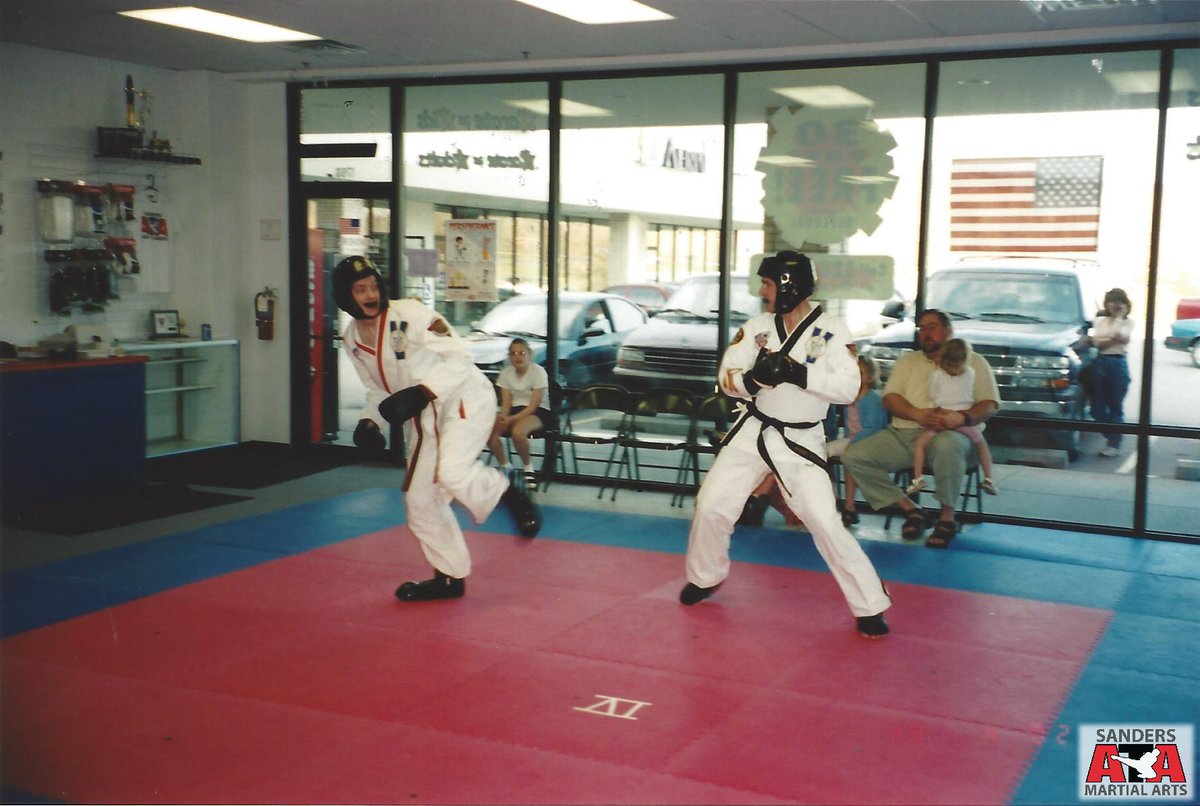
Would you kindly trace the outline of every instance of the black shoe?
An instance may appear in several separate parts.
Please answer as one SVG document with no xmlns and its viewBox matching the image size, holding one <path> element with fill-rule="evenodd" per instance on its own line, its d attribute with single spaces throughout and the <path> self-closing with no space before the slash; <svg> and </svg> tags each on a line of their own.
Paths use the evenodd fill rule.
<svg viewBox="0 0 1200 806">
<path fill-rule="evenodd" d="M 859 516 L 856 510 L 841 510 L 841 521 L 844 526 L 849 527 L 858 523 L 859 523 Z"/>
<path fill-rule="evenodd" d="M 435 576 L 431 579 L 418 582 L 406 582 L 399 586 L 395 592 L 396 598 L 402 601 L 423 601 L 456 598 L 462 597 L 465 593 L 465 579 L 451 577 L 435 570 Z"/>
<path fill-rule="evenodd" d="M 712 595 L 719 586 L 719 584 L 706 588 L 701 587 L 689 582 L 685 586 L 681 591 L 679 599 L 682 604 L 690 606 L 700 602 Z"/>
<path fill-rule="evenodd" d="M 531 538 L 537 535 L 542 524 L 542 518 L 540 510 L 527 493 L 516 485 L 510 485 L 500 500 L 508 507 L 516 522 L 518 530 L 522 536 Z"/>
<path fill-rule="evenodd" d="M 863 637 L 875 639 L 881 638 L 887 635 L 891 631 L 882 614 L 855 618 L 858 631 Z"/>
<path fill-rule="evenodd" d="M 737 521 L 737 525 L 759 526 L 763 525 L 766 510 L 770 503 L 770 497 L 767 495 L 751 495 L 745 502 L 741 515 Z"/>
<path fill-rule="evenodd" d="M 524 488 L 528 491 L 534 492 L 538 490 L 539 483 L 537 475 L 535 471 L 528 470 L 523 473 Z"/>
</svg>

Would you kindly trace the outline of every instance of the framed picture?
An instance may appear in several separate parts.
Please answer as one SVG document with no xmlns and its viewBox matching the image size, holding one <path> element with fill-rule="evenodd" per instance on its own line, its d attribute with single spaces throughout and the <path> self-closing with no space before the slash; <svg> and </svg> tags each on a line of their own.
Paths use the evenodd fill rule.
<svg viewBox="0 0 1200 806">
<path fill-rule="evenodd" d="M 151 337 L 155 339 L 166 338 L 178 338 L 180 335 L 179 314 L 177 310 L 153 310 L 151 314 Z"/>
</svg>

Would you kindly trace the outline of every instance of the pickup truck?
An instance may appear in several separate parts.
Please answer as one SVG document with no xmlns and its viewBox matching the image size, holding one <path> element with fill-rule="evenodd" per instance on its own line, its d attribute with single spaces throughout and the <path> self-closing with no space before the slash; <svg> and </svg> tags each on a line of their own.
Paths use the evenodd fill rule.
<svg viewBox="0 0 1200 806">
<path fill-rule="evenodd" d="M 955 336 L 965 339 L 993 367 L 1001 394 L 1003 415 L 1034 418 L 1083 419 L 1086 397 L 1080 370 L 1095 357 L 1086 337 L 1100 302 L 1092 287 L 1099 268 L 1093 261 L 1040 257 L 968 258 L 929 275 L 925 307 L 943 310 L 951 317 Z M 1075 431 L 1013 429 L 991 424 L 987 432 L 990 444 L 1063 450 L 1072 462 L 1079 456 L 1079 433 Z M 911 319 L 887 327 L 865 343 L 864 352 L 876 360 L 885 380 L 900 353 L 914 347 L 915 326 Z"/>
</svg>

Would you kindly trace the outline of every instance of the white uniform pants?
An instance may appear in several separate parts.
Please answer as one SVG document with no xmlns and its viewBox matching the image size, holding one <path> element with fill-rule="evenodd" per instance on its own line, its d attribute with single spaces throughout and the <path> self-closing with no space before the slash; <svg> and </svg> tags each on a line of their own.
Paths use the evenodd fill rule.
<svg viewBox="0 0 1200 806">
<path fill-rule="evenodd" d="M 856 539 L 841 523 L 830 478 L 823 469 L 805 461 L 780 460 L 772 455 L 788 492 L 780 490 L 788 505 L 812 533 L 817 550 L 830 569 L 855 617 L 879 614 L 891 606 L 891 601 L 875 569 Z M 696 498 L 696 513 L 690 530 L 686 561 L 686 575 L 689 582 L 705 588 L 719 584 L 729 575 L 730 538 L 747 498 L 771 471 L 758 454 L 726 447 L 719 452 Z"/>
<path fill-rule="evenodd" d="M 452 411 L 436 423 L 434 413 L 437 401 L 424 409 L 419 422 L 423 432 L 415 464 L 409 468 L 411 479 L 405 498 L 408 525 L 417 538 L 426 559 L 437 570 L 452 577 L 465 578 L 471 571 L 469 552 L 461 529 L 451 507 L 451 502 L 456 499 L 466 508 L 477 524 L 488 518 L 510 483 L 500 471 L 484 465 L 478 458 L 490 435 L 494 420 L 494 394 L 489 390 L 485 399 L 468 406 L 468 417 L 461 417 L 458 403 L 452 403 Z M 408 446 L 410 460 L 418 445 L 414 440 Z"/>
</svg>

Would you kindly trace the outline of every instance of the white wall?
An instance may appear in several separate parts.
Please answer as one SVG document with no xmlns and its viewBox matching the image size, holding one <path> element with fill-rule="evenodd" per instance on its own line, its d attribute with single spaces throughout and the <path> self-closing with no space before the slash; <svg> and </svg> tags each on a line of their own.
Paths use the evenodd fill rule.
<svg viewBox="0 0 1200 806">
<path fill-rule="evenodd" d="M 120 341 L 142 341 L 149 335 L 148 311 L 158 308 L 178 309 L 189 333 L 198 334 L 201 323 L 211 323 L 215 339 L 241 339 L 242 440 L 289 441 L 289 370 L 286 320 L 287 282 L 285 91 L 283 84 L 241 84 L 207 71 L 178 72 L 4 43 L 0 47 L 0 189 L 0 339 L 18 345 L 32 344 L 72 324 L 107 324 Z M 103 313 L 58 315 L 48 309 L 48 272 L 38 237 L 36 179 L 47 178 L 133 184 L 144 195 L 151 173 L 172 213 L 170 289 L 148 293 L 132 277 L 119 280 L 121 299 L 111 301 Z M 153 93 L 148 127 L 171 141 L 173 152 L 201 158 L 202 166 L 96 159 L 96 126 L 123 126 L 125 75 Z M 262 343 L 255 338 L 252 299 L 266 285 L 278 290 L 276 340 Z M 280 239 L 262 240 L 260 221 L 280 222 Z"/>
</svg>

